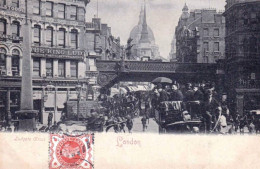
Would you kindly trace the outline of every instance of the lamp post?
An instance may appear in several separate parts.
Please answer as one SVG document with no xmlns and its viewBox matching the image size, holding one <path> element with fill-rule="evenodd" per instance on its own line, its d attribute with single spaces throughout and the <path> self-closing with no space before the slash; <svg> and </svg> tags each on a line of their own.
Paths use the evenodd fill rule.
<svg viewBox="0 0 260 169">
<path fill-rule="evenodd" d="M 77 92 L 77 121 L 79 121 L 79 115 L 80 111 L 79 107 L 81 98 L 81 92 L 82 88 L 81 84 L 77 84 L 75 88 Z"/>
<path fill-rule="evenodd" d="M 56 121 L 56 99 L 57 101 L 56 97 L 57 93 L 56 92 L 56 87 L 50 83 L 46 86 L 46 94 L 51 93 L 51 92 L 54 88 L 55 91 L 54 96 L 54 121 Z"/>
</svg>

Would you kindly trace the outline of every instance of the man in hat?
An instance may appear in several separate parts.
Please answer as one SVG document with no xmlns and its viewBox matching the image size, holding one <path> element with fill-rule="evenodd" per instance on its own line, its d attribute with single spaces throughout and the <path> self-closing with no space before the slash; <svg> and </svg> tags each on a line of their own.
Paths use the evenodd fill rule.
<svg viewBox="0 0 260 169">
<path fill-rule="evenodd" d="M 207 90 L 206 94 L 206 98 L 204 102 L 203 101 L 202 109 L 202 113 L 204 117 L 206 120 L 206 128 L 208 132 L 212 129 L 212 123 L 215 123 L 216 122 L 216 118 L 215 111 L 219 106 L 220 108 L 220 105 L 218 101 L 213 97 L 213 93 L 212 90 Z"/>
<path fill-rule="evenodd" d="M 168 101 L 168 96 L 167 92 L 163 89 L 161 84 L 158 84 L 159 99 L 160 102 Z"/>
<path fill-rule="evenodd" d="M 187 83 L 185 88 L 184 91 L 184 101 L 192 101 L 193 92 L 192 89 L 192 84 L 191 83 Z"/>
<path fill-rule="evenodd" d="M 183 94 L 182 93 L 178 88 L 176 84 L 173 84 L 172 87 L 172 89 L 170 93 L 170 97 L 169 100 L 172 101 L 183 101 Z"/>
<path fill-rule="evenodd" d="M 192 118 L 194 117 L 196 118 L 201 115 L 201 104 L 204 99 L 203 93 L 199 90 L 199 86 L 198 84 L 194 84 L 193 87 L 192 93 L 191 100 L 192 101 L 188 102 L 187 107 L 191 114 Z"/>
</svg>

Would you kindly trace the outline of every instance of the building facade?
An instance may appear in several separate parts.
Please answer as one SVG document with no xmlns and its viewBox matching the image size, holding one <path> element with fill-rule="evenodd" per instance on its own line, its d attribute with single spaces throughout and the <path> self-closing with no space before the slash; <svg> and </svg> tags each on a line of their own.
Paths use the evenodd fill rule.
<svg viewBox="0 0 260 169">
<path fill-rule="evenodd" d="M 227 0 L 226 8 L 224 15 L 226 19 L 226 61 L 225 59 L 226 67 L 226 72 L 227 76 L 226 79 L 226 86 L 228 89 L 230 100 L 233 104 L 232 107 L 235 112 L 242 114 L 249 110 L 253 110 L 260 109 L 260 9 L 260 0 L 250 0 L 246 1 L 242 0 Z"/>
<path fill-rule="evenodd" d="M 176 47 L 176 53 L 177 61 L 180 62 L 203 63 L 216 63 L 217 60 L 225 58 L 225 38 L 224 40 L 225 34 L 225 20 L 223 16 L 222 17 L 222 12 L 217 12 L 216 9 L 199 9 L 193 10 L 189 12 L 188 6 L 185 4 L 184 9 L 183 7 L 182 13 L 177 26 L 175 30 L 176 44 L 171 46 L 173 51 Z"/>
<path fill-rule="evenodd" d="M 85 12 L 89 0 L 67 0 L 63 1 L 53 0 L 28 0 L 28 8 L 26 9 L 25 1 L 19 0 L 5 0 L 0 2 L 0 58 L 0 112 L 1 120 L 5 120 L 7 115 L 11 113 L 12 119 L 15 119 L 15 111 L 19 110 L 20 105 L 21 76 L 23 75 L 22 66 L 32 66 L 33 80 L 33 91 L 34 109 L 39 111 L 39 121 L 42 123 L 47 123 L 47 117 L 49 112 L 54 112 L 54 120 L 59 121 L 64 104 L 67 100 L 76 99 L 79 95 L 83 99 L 90 99 L 94 96 L 88 93 L 88 88 L 92 88 L 90 84 L 95 85 L 97 73 L 94 67 L 94 63 L 95 57 L 87 47 Z M 24 48 L 24 43 L 30 43 L 31 47 L 31 51 L 32 65 L 23 65 L 22 60 Z M 23 34 L 26 15 L 27 10 L 31 35 L 27 35 Z M 22 41 L 24 36 L 31 36 L 29 42 Z M 81 90 L 77 91 L 75 87 L 81 85 Z"/>
<path fill-rule="evenodd" d="M 88 22 L 86 23 L 87 45 L 88 50 L 89 50 L 95 53 L 101 57 L 98 59 L 107 60 L 117 60 L 121 59 L 122 55 L 122 47 L 120 42 L 120 38 L 118 37 L 113 36 L 111 32 L 111 27 L 110 27 L 106 24 L 101 23 L 101 18 L 94 18 L 93 17 L 92 22 Z"/>
</svg>

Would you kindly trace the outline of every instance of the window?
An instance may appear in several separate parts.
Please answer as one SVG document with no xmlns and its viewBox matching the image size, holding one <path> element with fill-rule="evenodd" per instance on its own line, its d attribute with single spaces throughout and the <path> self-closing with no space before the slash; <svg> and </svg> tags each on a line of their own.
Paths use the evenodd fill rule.
<svg viewBox="0 0 260 169">
<path fill-rule="evenodd" d="M 40 76 L 40 59 L 38 58 L 33 58 L 33 76 L 38 77 Z"/>
<path fill-rule="evenodd" d="M 77 30 L 73 29 L 71 32 L 71 47 L 76 48 L 78 48 L 78 34 Z"/>
<path fill-rule="evenodd" d="M 63 4 L 58 4 L 58 18 L 66 19 L 65 18 L 65 5 Z"/>
<path fill-rule="evenodd" d="M 12 72 L 13 76 L 19 76 L 19 70 L 20 72 L 19 68 L 20 69 L 19 65 L 20 59 L 20 52 L 16 49 L 15 48 L 12 52 Z"/>
<path fill-rule="evenodd" d="M 54 17 L 53 16 L 53 2 L 50 2 L 46 1 L 46 16 Z"/>
<path fill-rule="evenodd" d="M 249 45 L 250 51 L 252 54 L 256 54 L 257 52 L 257 38 L 253 36 L 249 38 Z"/>
<path fill-rule="evenodd" d="M 204 42 L 203 45 L 204 51 L 209 51 L 209 43 L 208 42 Z"/>
<path fill-rule="evenodd" d="M 3 0 L 3 3 L 1 4 L 6 5 L 6 0 Z"/>
<path fill-rule="evenodd" d="M 53 59 L 46 59 L 46 76 L 49 77 L 53 77 Z"/>
<path fill-rule="evenodd" d="M 0 20 L 0 35 L 6 35 L 6 20 Z"/>
<path fill-rule="evenodd" d="M 65 37 L 66 33 L 64 28 L 60 28 L 58 34 L 58 46 L 61 47 L 65 48 Z"/>
<path fill-rule="evenodd" d="M 19 42 L 19 40 L 15 39 L 15 37 L 19 37 L 20 35 L 20 26 L 19 22 L 16 22 L 14 21 L 11 26 L 13 39 L 14 44 L 15 42 Z"/>
<path fill-rule="evenodd" d="M 53 45 L 53 28 L 51 27 L 47 27 L 46 34 L 46 45 L 48 45 L 50 47 L 54 46 Z"/>
<path fill-rule="evenodd" d="M 58 63 L 58 76 L 61 77 L 65 77 L 65 61 L 63 60 L 59 60 Z"/>
<path fill-rule="evenodd" d="M 33 3 L 33 14 L 41 15 L 40 14 L 40 12 L 41 0 L 34 0 Z"/>
<path fill-rule="evenodd" d="M 77 68 L 78 66 L 77 61 L 71 61 L 70 63 L 70 67 L 71 77 L 77 77 L 78 71 L 77 73 Z"/>
<path fill-rule="evenodd" d="M 219 50 L 219 42 L 214 42 L 214 52 L 218 52 Z"/>
<path fill-rule="evenodd" d="M 6 71 L 6 55 L 7 51 L 3 48 L 0 48 L 0 73 L 2 74 L 3 71 Z"/>
<path fill-rule="evenodd" d="M 75 6 L 71 6 L 70 9 L 71 15 L 70 13 L 70 18 L 73 20 L 77 20 L 77 7 Z"/>
<path fill-rule="evenodd" d="M 219 29 L 217 28 L 215 29 L 214 30 L 214 37 L 219 37 Z"/>
<path fill-rule="evenodd" d="M 84 8 L 78 8 L 78 20 L 83 21 L 85 20 L 85 12 Z"/>
<path fill-rule="evenodd" d="M 12 0 L 11 6 L 14 7 L 19 8 L 19 0 Z"/>
<path fill-rule="evenodd" d="M 209 29 L 208 28 L 204 28 L 204 36 L 209 36 Z"/>
<path fill-rule="evenodd" d="M 40 46 L 41 36 L 41 27 L 39 25 L 35 25 L 34 28 L 34 32 L 33 41 L 36 46 Z"/>
</svg>

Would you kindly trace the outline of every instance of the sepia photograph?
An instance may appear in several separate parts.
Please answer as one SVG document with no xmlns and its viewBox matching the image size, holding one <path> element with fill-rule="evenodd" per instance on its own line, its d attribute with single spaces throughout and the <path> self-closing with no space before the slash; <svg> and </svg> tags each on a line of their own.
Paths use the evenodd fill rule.
<svg viewBox="0 0 260 169">
<path fill-rule="evenodd" d="M 0 122 L 1 132 L 45 132 L 49 133 L 68 132 L 81 132 L 145 133 L 168 134 L 219 134 L 223 135 L 238 134 L 257 134 L 260 130 L 260 0 L 188 0 L 184 1 L 170 0 L 113 0 L 109 1 L 105 0 L 1 0 L 0 5 Z"/>
</svg>

